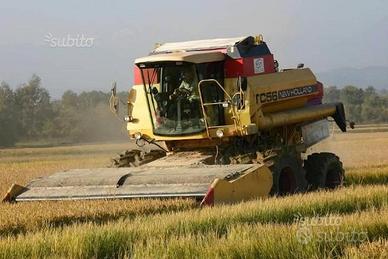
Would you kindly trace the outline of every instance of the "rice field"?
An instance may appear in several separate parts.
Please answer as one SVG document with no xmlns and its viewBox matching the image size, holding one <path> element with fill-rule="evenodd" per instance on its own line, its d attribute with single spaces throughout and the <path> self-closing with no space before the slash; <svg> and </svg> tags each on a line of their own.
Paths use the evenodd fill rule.
<svg viewBox="0 0 388 259">
<path fill-rule="evenodd" d="M 368 133 L 337 134 L 315 147 L 309 152 L 330 151 L 339 154 L 346 168 L 346 187 L 332 191 L 321 191 L 278 198 L 274 197 L 263 200 L 255 200 L 238 204 L 201 208 L 191 200 L 179 199 L 154 200 L 74 201 L 0 204 L 0 258 L 39 258 L 43 257 L 78 258 L 323 258 L 388 258 L 388 132 Z M 24 184 L 36 177 L 50 174 L 59 170 L 78 168 L 99 167 L 108 165 L 112 155 L 130 147 L 130 143 L 39 148 L 0 149 L 0 195 L 4 194 L 12 183 Z"/>
</svg>

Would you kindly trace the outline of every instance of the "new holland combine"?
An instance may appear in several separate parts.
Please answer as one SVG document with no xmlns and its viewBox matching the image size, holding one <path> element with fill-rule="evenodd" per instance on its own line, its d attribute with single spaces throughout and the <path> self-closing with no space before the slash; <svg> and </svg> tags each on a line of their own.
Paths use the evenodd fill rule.
<svg viewBox="0 0 388 259">
<path fill-rule="evenodd" d="M 134 83 L 128 94 L 128 107 L 125 119 L 129 135 L 140 148 L 135 150 L 128 150 L 112 161 L 115 168 L 78 169 L 61 172 L 34 180 L 26 186 L 13 185 L 4 200 L 13 201 L 58 200 L 166 197 L 191 197 L 205 204 L 229 203 L 273 195 L 284 195 L 322 188 L 335 188 L 343 184 L 344 172 L 339 158 L 331 153 L 313 153 L 304 160 L 302 155 L 311 146 L 329 136 L 328 117 L 332 117 L 342 131 L 347 131 L 343 103 L 322 104 L 323 87 L 310 70 L 301 64 L 296 68 L 279 70 L 278 64 L 261 36 L 206 40 L 159 44 L 148 56 L 135 60 Z M 111 107 L 117 113 L 118 101 L 113 88 Z M 140 147 L 146 144 L 158 147 L 147 152 Z"/>
</svg>

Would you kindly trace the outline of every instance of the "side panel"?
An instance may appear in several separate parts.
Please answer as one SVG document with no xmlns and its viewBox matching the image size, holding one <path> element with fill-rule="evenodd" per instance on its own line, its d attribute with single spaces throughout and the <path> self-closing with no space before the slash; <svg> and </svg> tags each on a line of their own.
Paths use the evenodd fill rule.
<svg viewBox="0 0 388 259">
<path fill-rule="evenodd" d="M 307 104 L 309 100 L 322 94 L 322 88 L 318 85 L 315 77 L 309 68 L 304 69 L 298 69 L 275 73 L 261 75 L 248 78 L 248 84 L 251 114 L 252 115 L 260 108 L 263 114 L 296 108 L 303 107 Z"/>
<path fill-rule="evenodd" d="M 304 145 L 307 147 L 309 147 L 328 137 L 329 137 L 329 132 L 328 121 L 326 120 L 321 120 L 311 123 L 310 123 L 301 127 Z"/>
</svg>

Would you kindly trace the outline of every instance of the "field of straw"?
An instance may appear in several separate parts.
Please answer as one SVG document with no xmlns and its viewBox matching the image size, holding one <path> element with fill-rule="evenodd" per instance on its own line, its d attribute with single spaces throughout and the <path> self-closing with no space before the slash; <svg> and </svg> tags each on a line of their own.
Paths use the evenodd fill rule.
<svg viewBox="0 0 388 259">
<path fill-rule="evenodd" d="M 346 186 L 333 191 L 321 191 L 278 198 L 273 197 L 265 200 L 255 200 L 238 204 L 201 208 L 192 200 L 137 200 L 42 202 L 7 204 L 0 204 L 0 258 L 50 257 L 75 258 L 280 258 L 388 258 L 388 132 L 342 134 L 338 133 L 313 148 L 309 152 L 329 151 L 337 153 L 343 161 L 346 171 Z M 130 144 L 103 144 L 45 148 L 0 149 L 0 195 L 4 194 L 12 183 L 25 184 L 35 177 L 50 174 L 59 170 L 75 168 L 103 167 L 109 165 L 110 157 L 131 146 Z"/>
</svg>

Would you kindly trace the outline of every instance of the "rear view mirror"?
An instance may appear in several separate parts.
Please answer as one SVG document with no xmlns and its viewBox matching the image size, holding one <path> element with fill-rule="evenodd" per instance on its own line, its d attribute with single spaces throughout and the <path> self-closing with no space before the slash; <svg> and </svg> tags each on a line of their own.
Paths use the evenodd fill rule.
<svg viewBox="0 0 388 259">
<path fill-rule="evenodd" d="M 128 103 L 127 101 L 128 107 L 128 114 L 125 119 L 125 121 L 130 122 L 134 122 L 133 116 L 132 116 L 135 100 L 136 102 L 136 90 L 132 88 L 129 92 L 128 95 Z"/>
<path fill-rule="evenodd" d="M 117 86 L 116 82 L 113 82 L 112 85 L 111 92 L 111 96 L 109 100 L 110 110 L 111 108 L 112 113 L 116 114 L 117 116 L 119 109 L 119 100 L 117 96 Z"/>
<path fill-rule="evenodd" d="M 135 103 L 136 99 L 136 90 L 132 88 L 129 92 L 128 97 L 128 103 Z"/>
</svg>

